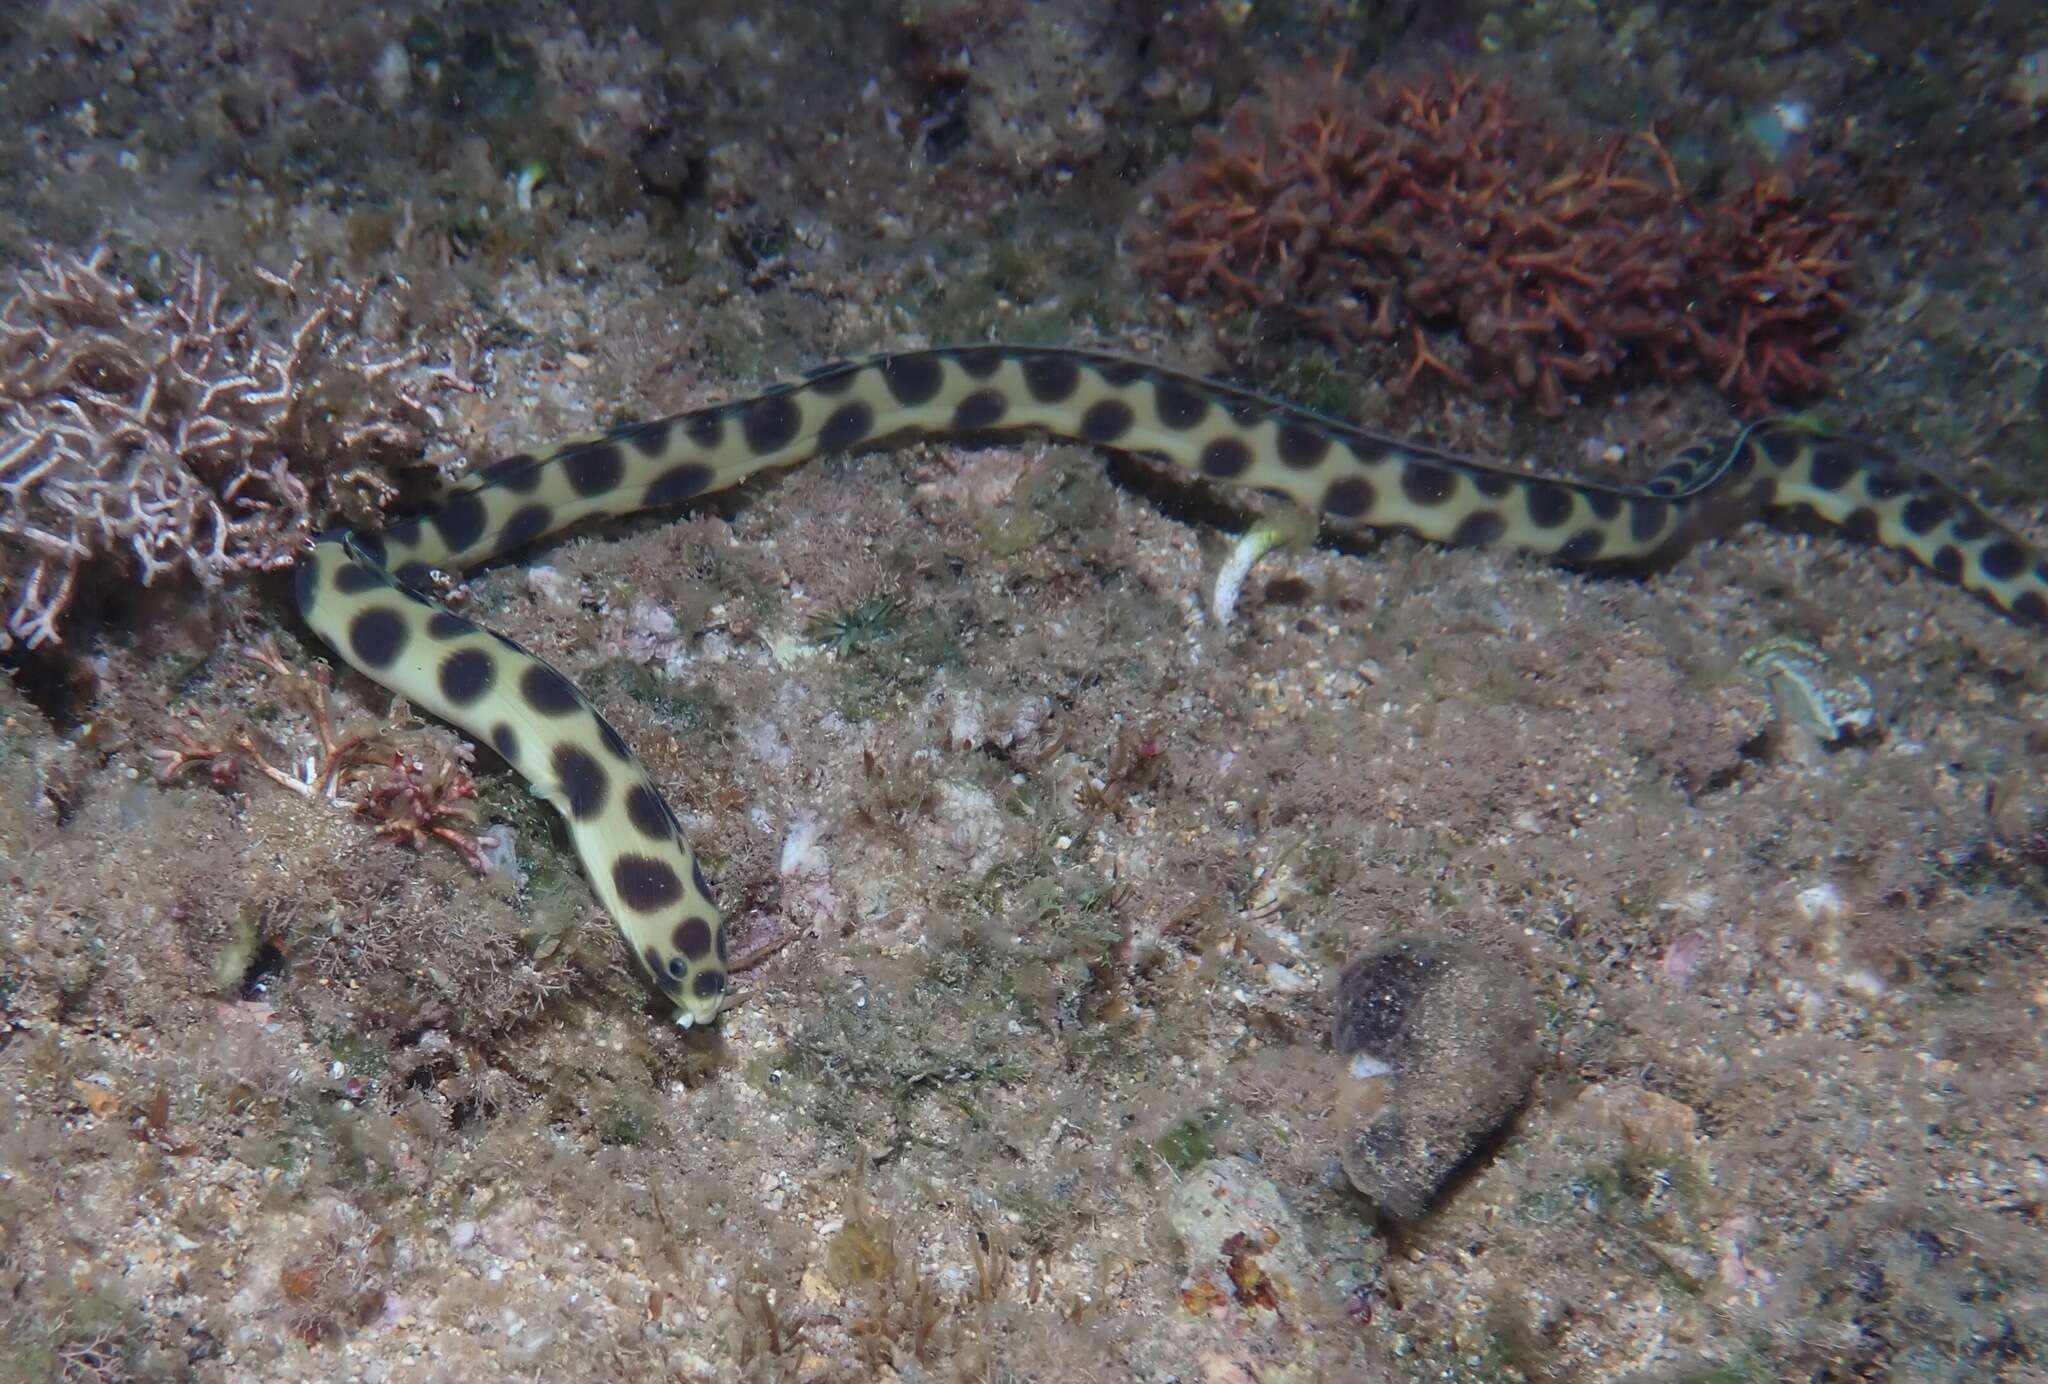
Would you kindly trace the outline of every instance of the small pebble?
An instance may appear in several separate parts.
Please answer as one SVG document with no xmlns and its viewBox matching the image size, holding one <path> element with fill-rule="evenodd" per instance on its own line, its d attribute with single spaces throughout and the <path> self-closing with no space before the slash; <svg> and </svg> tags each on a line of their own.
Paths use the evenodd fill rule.
<svg viewBox="0 0 2048 1384">
<path fill-rule="evenodd" d="M 1174 1188 L 1167 1218 L 1183 1244 L 1189 1274 L 1181 1286 L 1183 1307 L 1199 1315 L 1246 1316 L 1251 1320 L 1271 1321 L 1298 1311 L 1298 1298 L 1310 1281 L 1311 1265 L 1305 1232 L 1273 1182 L 1254 1165 L 1241 1157 L 1225 1156 L 1202 1163 Z"/>
</svg>

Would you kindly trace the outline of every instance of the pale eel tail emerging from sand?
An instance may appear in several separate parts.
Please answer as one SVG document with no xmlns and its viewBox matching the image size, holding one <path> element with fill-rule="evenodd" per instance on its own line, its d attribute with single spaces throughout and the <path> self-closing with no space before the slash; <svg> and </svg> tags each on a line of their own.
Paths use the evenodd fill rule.
<svg viewBox="0 0 2048 1384">
<path fill-rule="evenodd" d="M 1144 456 L 1299 502 L 1336 527 L 1400 530 L 1449 545 L 1513 547 L 1575 566 L 1639 563 L 1674 555 L 1727 512 L 1793 511 L 1906 554 L 2026 624 L 2048 626 L 2048 559 L 1953 489 L 1867 444 L 1832 438 L 1791 422 L 1764 423 L 1689 450 L 1640 489 L 1534 477 L 1373 434 L 1257 394 L 1118 357 L 1076 350 L 990 346 L 915 351 L 832 365 L 759 395 L 497 461 L 466 478 L 436 511 L 374 535 L 344 530 L 322 536 L 298 570 L 297 601 L 310 626 L 361 672 L 496 748 L 564 816 L 593 886 L 654 983 L 674 1001 L 681 1025 L 711 1023 L 727 1000 L 727 949 L 712 891 L 655 784 L 626 744 L 570 683 L 546 663 L 423 595 L 433 572 L 465 570 L 586 519 L 686 501 L 768 469 L 884 442 L 1026 429 Z"/>
</svg>

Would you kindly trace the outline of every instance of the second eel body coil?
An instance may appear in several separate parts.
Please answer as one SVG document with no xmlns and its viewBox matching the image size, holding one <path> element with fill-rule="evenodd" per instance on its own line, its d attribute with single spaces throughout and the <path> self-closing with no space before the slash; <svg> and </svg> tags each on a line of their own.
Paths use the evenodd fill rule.
<svg viewBox="0 0 2048 1384">
<path fill-rule="evenodd" d="M 727 1000 L 726 943 L 711 890 L 658 789 L 622 739 L 566 679 L 541 660 L 423 595 L 434 573 L 464 570 L 584 520 L 686 501 L 768 469 L 894 439 L 923 439 L 1027 429 L 1163 460 L 1204 476 L 1277 494 L 1319 512 L 1331 526 L 1400 530 L 1442 543 L 1516 548 L 1576 566 L 1637 563 L 1676 554 L 1726 511 L 1793 510 L 1906 554 L 2028 625 L 2048 625 L 2048 559 L 1949 486 L 1865 443 L 1831 438 L 1791 422 L 1765 423 L 1685 452 L 1641 488 L 1537 478 L 1370 433 L 1260 395 L 1124 358 L 1070 349 L 989 346 L 914 351 L 837 364 L 765 393 L 495 462 L 465 478 L 438 510 L 375 535 L 344 530 L 321 537 L 299 568 L 296 599 L 311 628 L 365 674 L 496 748 L 565 818 L 592 884 L 651 979 L 677 1006 L 679 1024 L 710 1023 Z"/>
</svg>

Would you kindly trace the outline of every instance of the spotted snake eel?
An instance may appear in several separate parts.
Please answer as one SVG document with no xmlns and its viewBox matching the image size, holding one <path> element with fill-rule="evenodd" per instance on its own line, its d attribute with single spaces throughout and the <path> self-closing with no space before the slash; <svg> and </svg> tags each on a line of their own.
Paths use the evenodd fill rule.
<svg viewBox="0 0 2048 1384">
<path fill-rule="evenodd" d="M 815 456 L 903 441 L 1027 429 L 1155 459 L 1297 502 L 1334 527 L 1402 531 L 1445 544 L 1519 549 L 1579 568 L 1666 560 L 1731 516 L 1771 509 L 1813 519 L 1905 554 L 2026 624 L 2048 627 L 2048 558 L 1938 479 L 1875 448 L 1785 420 L 1752 425 L 1731 438 L 1690 448 L 1641 488 L 1533 477 L 1372 433 L 1248 391 L 1123 358 L 1081 350 L 993 345 L 905 352 L 834 364 L 758 395 L 504 459 L 466 476 L 436 510 L 374 534 L 344 529 L 321 536 L 297 571 L 296 600 L 311 628 L 361 672 L 495 748 L 564 818 L 592 885 L 652 981 L 674 1003 L 680 1025 L 709 1024 L 728 1001 L 727 945 L 712 890 L 658 789 L 625 742 L 566 678 L 516 644 L 439 605 L 427 594 L 435 577 L 505 555 L 585 519 L 679 503 Z"/>
</svg>

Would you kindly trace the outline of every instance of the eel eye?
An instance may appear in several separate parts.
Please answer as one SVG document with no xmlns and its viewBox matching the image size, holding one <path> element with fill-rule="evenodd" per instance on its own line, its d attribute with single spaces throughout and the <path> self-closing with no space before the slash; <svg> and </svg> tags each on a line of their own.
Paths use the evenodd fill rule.
<svg viewBox="0 0 2048 1384">
<path fill-rule="evenodd" d="M 681 955 L 670 957 L 667 966 L 667 972 L 672 978 L 679 979 L 683 978 L 687 971 L 687 962 Z"/>
</svg>

